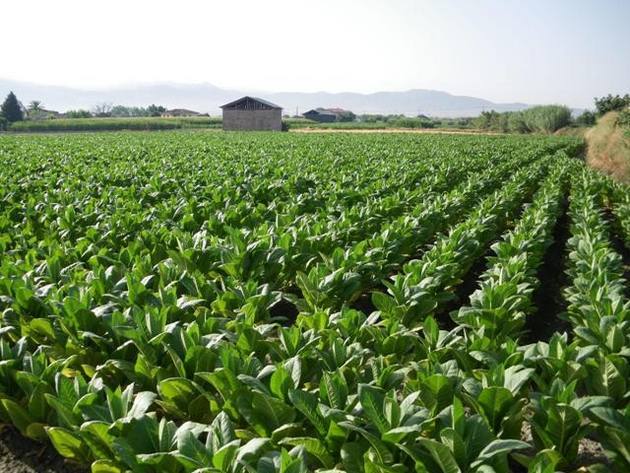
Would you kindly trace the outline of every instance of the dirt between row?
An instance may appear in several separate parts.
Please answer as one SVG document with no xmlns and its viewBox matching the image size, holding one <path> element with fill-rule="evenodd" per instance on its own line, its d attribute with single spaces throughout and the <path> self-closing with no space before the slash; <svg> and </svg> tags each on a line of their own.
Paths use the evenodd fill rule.
<svg viewBox="0 0 630 473">
<path fill-rule="evenodd" d="M 61 457 L 52 445 L 39 443 L 23 437 L 13 426 L 3 425 L 0 428 L 0 473 L 88 473 L 88 469 L 70 463 Z"/>
</svg>

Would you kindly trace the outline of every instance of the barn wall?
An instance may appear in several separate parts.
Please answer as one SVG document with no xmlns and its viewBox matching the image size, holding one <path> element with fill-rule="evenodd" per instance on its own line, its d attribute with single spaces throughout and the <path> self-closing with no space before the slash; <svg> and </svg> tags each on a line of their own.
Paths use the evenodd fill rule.
<svg viewBox="0 0 630 473">
<path fill-rule="evenodd" d="M 266 130 L 281 131 L 282 127 L 282 113 L 281 109 L 263 110 L 237 110 L 223 109 L 223 129 L 227 131 L 246 130 Z"/>
</svg>

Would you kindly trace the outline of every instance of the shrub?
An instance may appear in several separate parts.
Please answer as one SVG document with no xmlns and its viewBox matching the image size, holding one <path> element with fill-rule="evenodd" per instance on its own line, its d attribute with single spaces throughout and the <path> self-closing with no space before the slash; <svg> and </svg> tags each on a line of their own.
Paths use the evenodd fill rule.
<svg viewBox="0 0 630 473">
<path fill-rule="evenodd" d="M 568 107 L 560 105 L 547 105 L 534 107 L 518 112 L 509 112 L 499 113 L 493 110 L 488 112 L 484 112 L 473 121 L 474 125 L 479 128 L 484 129 L 503 132 L 528 133 L 536 132 L 547 133 L 551 133 L 571 123 L 571 112 Z"/>
<path fill-rule="evenodd" d="M 70 119 L 87 118 L 92 118 L 92 114 L 87 110 L 79 109 L 77 110 L 70 110 L 65 113 L 66 117 Z"/>
<path fill-rule="evenodd" d="M 436 125 L 430 120 L 419 118 L 406 117 L 404 118 L 398 118 L 394 120 L 390 120 L 389 122 L 393 127 L 404 128 L 432 128 Z"/>
<path fill-rule="evenodd" d="M 593 112 L 586 110 L 580 115 L 576 118 L 575 122 L 577 125 L 586 126 L 591 126 L 595 124 L 596 120 L 596 116 Z"/>
<path fill-rule="evenodd" d="M 349 111 L 344 111 L 338 114 L 338 121 L 343 122 L 352 122 L 356 120 L 356 116 L 353 112 Z"/>
<path fill-rule="evenodd" d="M 536 132 L 551 133 L 563 127 L 568 126 L 571 122 L 571 112 L 568 107 L 560 105 L 544 105 L 530 108 L 518 113 L 522 114 L 523 119 L 525 124 L 530 131 Z"/>
<path fill-rule="evenodd" d="M 528 126 L 522 113 L 516 112 L 509 114 L 508 119 L 508 127 L 510 132 L 519 133 L 530 133 L 531 131 Z"/>
<path fill-rule="evenodd" d="M 630 127 L 630 109 L 627 109 L 620 112 L 618 117 L 617 120 L 617 125 L 621 126 Z"/>
<path fill-rule="evenodd" d="M 476 127 L 482 129 L 494 131 L 499 131 L 504 132 L 508 130 L 508 126 L 507 113 L 500 113 L 492 110 L 482 112 L 473 122 Z"/>
</svg>

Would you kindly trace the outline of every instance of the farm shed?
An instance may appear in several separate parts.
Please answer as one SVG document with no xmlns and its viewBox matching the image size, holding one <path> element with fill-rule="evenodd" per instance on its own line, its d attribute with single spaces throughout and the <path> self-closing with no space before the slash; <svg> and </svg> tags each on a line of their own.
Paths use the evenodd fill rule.
<svg viewBox="0 0 630 473">
<path fill-rule="evenodd" d="M 170 109 L 172 110 L 168 110 L 161 114 L 161 117 L 169 118 L 176 117 L 191 117 L 200 115 L 198 112 L 190 110 L 184 109 Z"/>
<path fill-rule="evenodd" d="M 337 121 L 338 114 L 334 112 L 323 108 L 317 108 L 308 111 L 303 114 L 303 117 L 308 119 L 322 123 L 326 123 L 333 122 Z"/>
<path fill-rule="evenodd" d="M 227 131 L 244 130 L 264 130 L 281 131 L 282 127 L 282 107 L 262 99 L 254 97 L 246 96 L 222 106 L 221 106 L 223 113 L 223 129 Z"/>
</svg>

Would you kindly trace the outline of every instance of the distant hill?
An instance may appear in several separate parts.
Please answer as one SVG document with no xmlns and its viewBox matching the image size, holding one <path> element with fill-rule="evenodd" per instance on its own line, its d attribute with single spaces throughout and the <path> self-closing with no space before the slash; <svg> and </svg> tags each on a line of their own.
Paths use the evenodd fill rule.
<svg viewBox="0 0 630 473">
<path fill-rule="evenodd" d="M 422 114 L 439 117 L 475 116 L 484 110 L 511 111 L 524 109 L 530 105 L 522 103 L 496 103 L 480 98 L 454 95 L 441 91 L 418 89 L 405 91 L 381 92 L 366 94 L 348 92 L 342 93 L 317 92 L 313 93 L 291 92 L 267 92 L 223 89 L 207 83 L 201 84 L 182 84 L 168 83 L 146 84 L 103 89 L 88 90 L 0 79 L 0 97 L 4 97 L 12 89 L 24 105 L 33 100 L 40 100 L 46 108 L 62 111 L 80 108 L 91 109 L 94 105 L 105 102 L 130 106 L 146 106 L 153 103 L 170 108 L 185 108 L 212 114 L 219 114 L 219 106 L 243 95 L 261 96 L 283 107 L 288 114 L 294 114 L 297 108 L 300 114 L 315 107 L 339 107 L 351 110 L 358 114 L 363 113 L 401 114 L 412 115 Z"/>
</svg>

